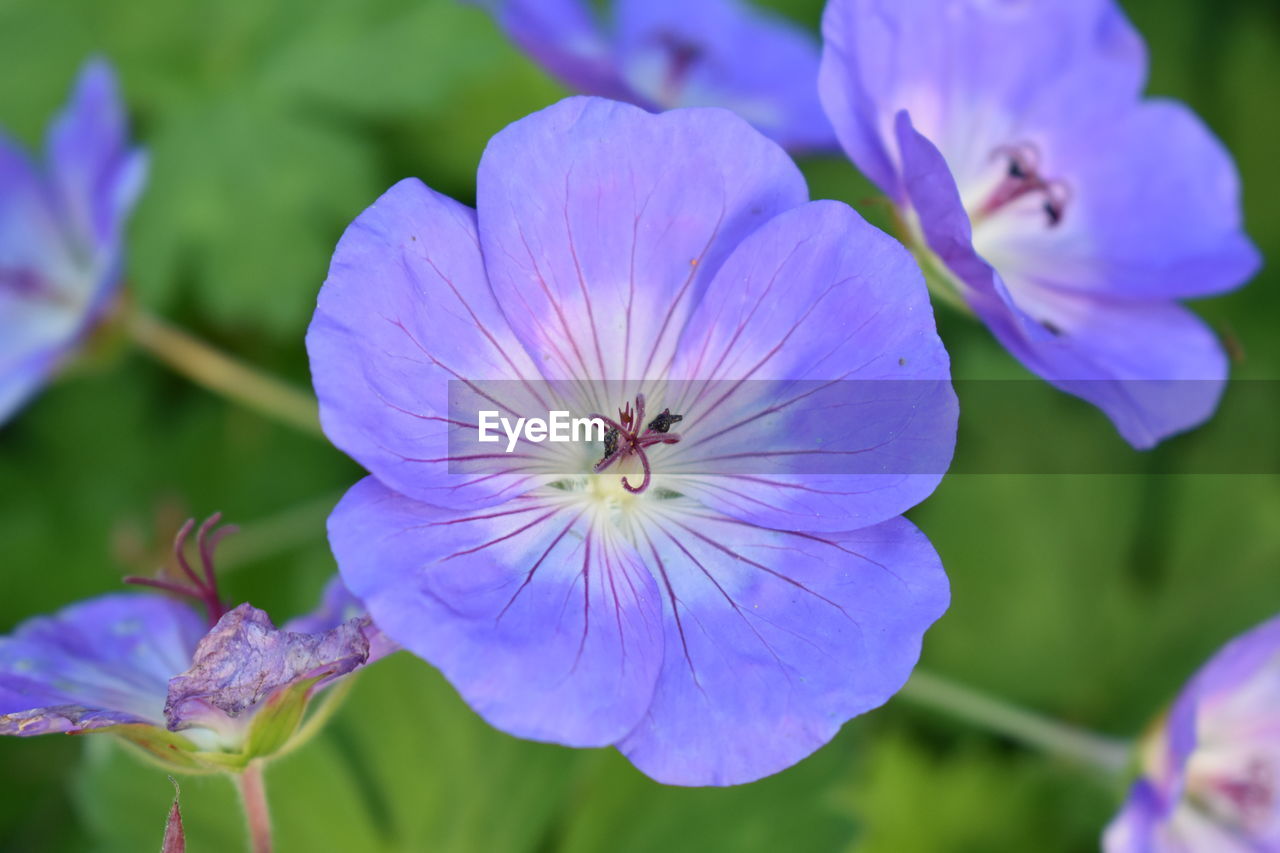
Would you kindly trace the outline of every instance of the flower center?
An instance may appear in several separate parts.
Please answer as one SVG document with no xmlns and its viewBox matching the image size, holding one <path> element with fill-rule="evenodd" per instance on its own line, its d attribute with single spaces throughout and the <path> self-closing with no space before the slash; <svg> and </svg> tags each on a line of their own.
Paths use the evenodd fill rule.
<svg viewBox="0 0 1280 853">
<path fill-rule="evenodd" d="M 637 394 L 633 408 L 630 402 L 619 410 L 619 416 L 616 420 L 597 414 L 590 416 L 605 422 L 606 426 L 604 457 L 593 467 L 594 473 L 601 473 L 616 463 L 633 456 L 641 463 L 644 477 L 638 486 L 632 486 L 625 476 L 621 480 L 622 488 L 633 494 L 642 493 L 648 488 L 652 480 L 651 466 L 645 449 L 658 444 L 674 444 L 680 442 L 680 434 L 669 431 L 673 425 L 683 420 L 683 416 L 666 409 L 646 423 L 645 418 L 645 399 L 643 394 Z"/>
<path fill-rule="evenodd" d="M 64 296 L 49 280 L 35 271 L 27 268 L 0 268 L 0 292 L 7 292 L 22 300 L 33 301 L 37 300 L 57 304 L 69 305 L 72 301 Z"/>
<path fill-rule="evenodd" d="M 1264 829 L 1273 819 L 1280 794 L 1276 763 L 1269 756 L 1256 754 L 1216 756 L 1211 753 L 1200 753 L 1198 763 L 1195 758 L 1189 774 L 1188 787 L 1192 799 L 1208 812 L 1232 825 L 1251 832 Z"/>
<path fill-rule="evenodd" d="M 1002 146 L 992 153 L 993 160 L 1006 160 L 1006 169 L 1001 179 L 972 216 L 975 225 L 1025 198 L 1032 198 L 1039 202 L 1049 228 L 1056 227 L 1063 220 L 1071 195 L 1069 187 L 1059 180 L 1047 180 L 1040 172 L 1040 156 L 1037 148 L 1028 142 L 1012 146 Z"/>
</svg>

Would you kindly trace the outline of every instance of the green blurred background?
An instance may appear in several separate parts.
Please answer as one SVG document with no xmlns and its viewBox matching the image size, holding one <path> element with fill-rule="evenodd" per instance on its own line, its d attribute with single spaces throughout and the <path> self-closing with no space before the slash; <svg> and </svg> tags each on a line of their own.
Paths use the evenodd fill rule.
<svg viewBox="0 0 1280 853">
<path fill-rule="evenodd" d="M 560 97 L 564 91 L 506 44 L 483 13 L 445 0 L 206 0 L 0 0 L 0 126 L 34 146 L 86 55 L 101 51 L 117 64 L 140 139 L 152 150 L 152 179 L 130 231 L 128 277 L 137 301 L 251 362 L 305 385 L 303 333 L 340 229 L 390 184 L 408 174 L 469 203 L 483 143 L 502 126 Z M 515 740 L 484 725 L 429 666 L 402 654 L 366 672 L 326 733 L 268 770 L 281 853 L 321 851 L 975 851 L 1091 851 L 1121 792 L 1092 775 L 899 701 L 850 724 L 830 746 L 784 774 L 728 791 L 667 789 L 648 781 L 612 751 L 574 751 Z M 1216 422 L 1155 455 L 1134 457 L 1094 409 L 1046 389 L 1018 405 L 965 408 L 958 459 L 965 471 L 1007 466 L 997 455 L 1096 452 L 1099 446 L 1144 474 L 1102 476 L 954 475 L 913 515 L 940 549 L 953 584 L 954 606 L 926 639 L 925 667 L 1105 733 L 1135 734 L 1217 644 L 1280 609 L 1280 477 L 1178 475 L 1180 454 L 1209 441 L 1275 443 L 1280 421 L 1249 417 L 1233 392 Z M 227 593 L 266 608 L 281 621 L 312 606 L 334 566 L 323 537 L 323 516 L 360 471 L 333 448 L 214 398 L 114 339 L 0 431 L 0 631 L 73 600 L 116 589 L 123 573 L 153 569 L 179 520 L 220 510 L 246 530 L 226 545 Z M 1280 7 L 1272 0 L 1126 0 L 1152 51 L 1151 91 L 1189 101 L 1236 153 L 1244 178 L 1248 229 L 1267 255 L 1279 251 Z M 0 740 L 0 851 L 157 850 L 171 789 L 162 772 L 140 764 L 106 738 Z M 1280 279 L 1268 269 L 1244 291 L 1198 308 L 1244 348 L 1237 377 L 1280 379 Z M 192 852 L 241 849 L 241 817 L 225 779 L 181 779 Z M 959 378 L 1022 375 L 981 328 L 942 309 L 939 320 Z M 804 162 L 815 195 L 863 204 L 873 193 L 843 159 Z M 770 4 L 816 30 L 821 0 Z M 1025 406 L 1050 414 L 1053 433 L 1024 428 Z"/>
</svg>

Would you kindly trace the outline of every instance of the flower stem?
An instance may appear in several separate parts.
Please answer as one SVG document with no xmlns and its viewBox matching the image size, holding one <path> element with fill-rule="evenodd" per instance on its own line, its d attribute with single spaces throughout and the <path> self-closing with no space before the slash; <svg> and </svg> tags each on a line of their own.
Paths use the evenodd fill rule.
<svg viewBox="0 0 1280 853">
<path fill-rule="evenodd" d="M 913 226 L 901 210 L 887 199 L 879 198 L 891 211 L 893 232 L 915 258 L 922 272 L 928 289 L 932 297 L 964 315 L 974 317 L 974 311 L 961 294 L 958 280 L 945 264 L 927 244 L 917 225 Z"/>
<path fill-rule="evenodd" d="M 922 261 L 922 267 L 926 284 L 931 295 L 941 303 L 946 305 L 960 314 L 971 318 L 975 315 L 973 310 L 950 281 L 949 274 L 932 265 L 928 259 Z"/>
<path fill-rule="evenodd" d="M 248 407 L 272 419 L 316 435 L 322 435 L 315 400 L 294 386 L 259 371 L 155 316 L 136 308 L 126 314 L 125 326 L 133 341 L 153 356 L 189 379 L 211 391 Z"/>
<path fill-rule="evenodd" d="M 1127 741 L 1108 737 L 1055 720 L 986 695 L 938 676 L 917 670 L 899 695 L 919 705 L 943 712 L 992 732 L 1079 764 L 1095 767 L 1110 775 L 1122 773 L 1129 766 L 1131 747 Z"/>
<path fill-rule="evenodd" d="M 246 819 L 252 853 L 271 853 L 273 847 L 270 817 L 263 777 L 263 765 L 258 761 L 252 761 L 236 778 Z"/>
<path fill-rule="evenodd" d="M 283 510 L 275 515 L 242 525 L 238 534 L 222 545 L 218 570 L 224 575 L 237 571 L 247 564 L 270 559 L 325 539 L 326 520 L 344 493 L 340 490 Z"/>
</svg>

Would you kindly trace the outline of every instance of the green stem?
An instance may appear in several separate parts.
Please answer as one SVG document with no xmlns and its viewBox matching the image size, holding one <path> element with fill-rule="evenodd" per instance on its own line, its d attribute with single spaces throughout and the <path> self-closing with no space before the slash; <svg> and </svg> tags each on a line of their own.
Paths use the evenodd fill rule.
<svg viewBox="0 0 1280 853">
<path fill-rule="evenodd" d="M 311 396 L 291 385 L 268 375 L 218 350 L 188 333 L 140 309 L 133 309 L 125 317 L 125 326 L 134 342 L 152 355 L 189 379 L 211 391 L 248 407 L 270 418 L 310 433 L 322 436 L 316 402 Z"/>
<path fill-rule="evenodd" d="M 218 566 L 219 572 L 226 573 L 234 572 L 247 564 L 276 558 L 281 555 L 325 540 L 326 521 L 343 495 L 343 491 L 338 491 L 283 510 L 275 515 L 242 525 L 236 536 L 228 537 L 220 547 Z"/>
<path fill-rule="evenodd" d="M 974 318 L 974 311 L 960 294 L 949 273 L 930 257 L 917 255 L 917 259 L 920 263 L 928 290 L 941 303 L 967 317 Z"/>
<path fill-rule="evenodd" d="M 926 243 L 917 226 L 913 226 L 901 210 L 886 199 L 882 199 L 891 209 L 893 229 L 897 237 L 915 258 L 923 274 L 928 290 L 936 300 L 969 317 L 974 317 L 974 311 L 959 291 L 964 285 L 959 284 L 955 276 Z"/>
<path fill-rule="evenodd" d="M 1121 774 L 1129 765 L 1131 750 L 1129 742 L 1108 737 L 1061 722 L 1013 705 L 937 676 L 917 670 L 899 695 L 919 705 L 943 712 L 992 732 L 1079 764 L 1095 767 L 1109 774 Z"/>
<path fill-rule="evenodd" d="M 265 789 L 262 762 L 252 761 L 236 778 L 246 819 L 252 853 L 271 853 L 273 846 L 270 816 Z"/>
</svg>

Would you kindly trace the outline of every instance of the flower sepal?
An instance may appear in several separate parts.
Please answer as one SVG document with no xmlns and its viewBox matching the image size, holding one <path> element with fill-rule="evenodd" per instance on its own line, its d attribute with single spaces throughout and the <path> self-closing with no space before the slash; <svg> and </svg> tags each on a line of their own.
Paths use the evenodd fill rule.
<svg viewBox="0 0 1280 853">
<path fill-rule="evenodd" d="M 240 773 L 254 760 L 266 759 L 291 750 L 308 737 L 309 728 L 302 725 L 317 684 L 331 676 L 332 672 L 326 672 L 281 688 L 265 701 L 250 723 L 242 748 L 233 750 L 205 749 L 183 734 L 145 723 L 126 724 L 69 732 L 78 735 L 101 733 L 113 734 L 141 753 L 145 759 L 171 772 L 194 774 L 223 772 Z M 340 689 L 326 694 L 320 707 L 311 716 L 328 716 L 348 691 Z"/>
<path fill-rule="evenodd" d="M 328 672 L 289 685 L 277 691 L 265 704 L 255 717 L 247 738 L 243 754 L 246 763 L 251 760 L 272 756 L 291 747 L 307 709 L 311 697 L 317 685 L 334 673 Z"/>
<path fill-rule="evenodd" d="M 191 773 L 210 773 L 237 769 L 243 764 L 236 762 L 228 762 L 228 753 L 204 753 L 188 738 L 159 727 L 142 723 L 73 731 L 68 734 L 81 735 L 105 733 L 112 734 L 133 747 L 149 761 L 170 772 Z"/>
</svg>

